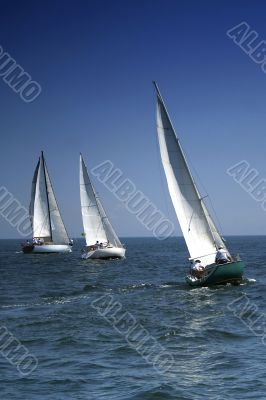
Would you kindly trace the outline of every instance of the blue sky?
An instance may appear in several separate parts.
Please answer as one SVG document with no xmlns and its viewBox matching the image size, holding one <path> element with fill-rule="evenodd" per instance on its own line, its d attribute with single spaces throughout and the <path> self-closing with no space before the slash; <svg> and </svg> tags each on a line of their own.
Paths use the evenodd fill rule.
<svg viewBox="0 0 266 400">
<path fill-rule="evenodd" d="M 168 194 L 164 173 L 160 161 L 155 126 L 155 97 L 152 79 L 157 81 L 174 125 L 197 180 L 198 175 L 210 197 L 224 234 L 266 234 L 266 211 L 226 173 L 226 169 L 242 160 L 247 160 L 252 167 L 257 169 L 261 178 L 266 179 L 265 147 L 266 143 L 266 73 L 226 35 L 226 31 L 244 20 L 266 41 L 265 15 L 266 5 L 259 1 L 174 1 L 170 0 L 78 1 L 1 1 L 0 30 L 0 44 L 42 88 L 40 96 L 31 103 L 26 103 L 0 78 L 1 132 L 0 184 L 5 187 L 24 205 L 28 207 L 33 172 L 41 150 L 44 150 L 49 171 L 65 223 L 71 236 L 76 237 L 83 231 L 80 210 L 78 174 L 79 151 L 82 153 L 89 169 L 106 160 L 111 160 L 116 167 L 121 169 L 125 178 L 129 178 L 176 226 L 176 235 L 181 233 Z M 99 182 L 94 180 L 95 186 L 101 197 L 112 222 L 120 236 L 148 236 L 152 234 Z M 18 232 L 0 217 L 0 238 L 19 237 Z"/>
</svg>

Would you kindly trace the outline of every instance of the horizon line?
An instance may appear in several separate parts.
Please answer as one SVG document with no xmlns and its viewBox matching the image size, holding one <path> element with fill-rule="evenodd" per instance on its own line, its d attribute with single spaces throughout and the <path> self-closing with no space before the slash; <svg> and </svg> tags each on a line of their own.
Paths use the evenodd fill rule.
<svg viewBox="0 0 266 400">
<path fill-rule="evenodd" d="M 266 232 L 265 234 L 227 234 L 222 236 L 229 237 L 236 236 L 240 237 L 257 236 L 266 236 Z M 158 239 L 157 237 L 153 236 L 118 236 L 121 238 L 151 238 Z M 0 238 L 0 240 L 27 240 L 30 238 L 20 238 L 16 237 L 18 238 Z M 176 236 L 165 237 L 161 236 L 160 238 L 168 239 L 171 238 L 180 238 L 184 239 L 185 238 L 181 235 L 174 235 Z M 72 239 L 86 239 L 82 236 L 77 236 L 79 237 L 72 237 Z"/>
</svg>

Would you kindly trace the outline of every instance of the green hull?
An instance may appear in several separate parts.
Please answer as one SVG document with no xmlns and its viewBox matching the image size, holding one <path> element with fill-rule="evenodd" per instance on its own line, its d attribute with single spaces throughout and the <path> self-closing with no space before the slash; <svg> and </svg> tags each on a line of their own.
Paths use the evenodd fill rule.
<svg viewBox="0 0 266 400">
<path fill-rule="evenodd" d="M 195 286 L 199 287 L 206 286 L 210 286 L 220 284 L 232 283 L 233 284 L 239 284 L 242 280 L 245 264 L 241 261 L 235 261 L 237 262 L 232 262 L 224 264 L 220 264 L 218 265 L 214 264 L 207 267 L 202 278 L 200 279 L 196 279 L 189 275 L 186 278 L 186 282 L 191 286 Z"/>
</svg>

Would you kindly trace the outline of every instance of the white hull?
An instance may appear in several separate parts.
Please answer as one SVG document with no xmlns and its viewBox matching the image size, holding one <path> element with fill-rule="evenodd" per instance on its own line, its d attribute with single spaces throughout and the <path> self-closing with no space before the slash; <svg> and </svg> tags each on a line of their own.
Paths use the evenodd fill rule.
<svg viewBox="0 0 266 400">
<path fill-rule="evenodd" d="M 67 245 L 58 245 L 53 244 L 49 245 L 34 245 L 34 247 L 32 251 L 32 253 L 67 253 L 72 252 L 71 246 Z"/>
<path fill-rule="evenodd" d="M 125 256 L 125 250 L 124 248 L 116 247 L 107 247 L 109 248 L 98 249 L 87 252 L 83 254 L 82 253 L 82 258 L 85 259 L 100 259 L 119 258 L 124 258 Z"/>
</svg>

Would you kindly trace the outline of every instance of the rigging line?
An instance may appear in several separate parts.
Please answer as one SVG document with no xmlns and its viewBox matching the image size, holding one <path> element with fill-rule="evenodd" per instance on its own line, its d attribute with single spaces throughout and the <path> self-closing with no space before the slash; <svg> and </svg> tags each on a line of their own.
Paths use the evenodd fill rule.
<svg viewBox="0 0 266 400">
<path fill-rule="evenodd" d="M 212 200 L 209 196 L 209 201 L 214 215 L 218 225 L 220 233 L 221 232 L 223 232 L 222 225 L 216 212 L 212 202 Z M 222 238 L 223 240 L 223 237 Z"/>
<path fill-rule="evenodd" d="M 104 231 L 105 235 L 108 241 L 108 239 L 106 229 L 106 224 L 104 220 L 105 218 L 107 221 L 107 216 L 103 207 L 100 201 L 99 197 L 98 192 L 95 191 L 94 194 L 95 194 L 96 204 L 99 214 L 102 227 Z M 99 202 L 101 205 L 101 207 L 105 215 L 102 215 L 100 211 Z M 100 222 L 97 231 L 97 235 L 100 228 L 101 228 L 100 224 Z"/>
<path fill-rule="evenodd" d="M 190 226 L 194 215 L 195 211 L 193 210 L 189 223 L 188 228 L 188 233 L 190 230 Z M 201 201 L 203 201 L 204 197 L 205 198 L 209 196 L 208 195 L 201 197 L 198 199 Z"/>
<path fill-rule="evenodd" d="M 101 228 L 101 224 L 99 222 L 96 232 L 96 237 L 98 237 L 98 233 Z"/>
<path fill-rule="evenodd" d="M 193 210 L 189 223 L 188 228 L 188 232 L 190 232 L 190 227 L 192 220 L 192 219 L 194 215 L 194 210 Z"/>
<path fill-rule="evenodd" d="M 99 213 L 100 217 L 103 227 L 104 228 L 105 228 L 105 224 L 103 220 L 106 218 L 107 220 L 107 216 L 103 207 L 101 203 L 101 205 L 102 209 L 105 214 L 106 215 L 102 215 L 102 213 L 100 211 L 99 202 L 100 204 L 100 199 L 98 193 L 99 192 L 95 192 L 95 195 L 96 203 Z"/>
<path fill-rule="evenodd" d="M 204 200 L 204 199 L 209 197 L 208 194 L 199 198 L 200 202 L 204 205 L 202 206 L 203 210 L 202 210 L 205 215 L 205 217 L 207 216 L 211 218 L 210 214 L 203 200 Z M 207 220 L 208 226 L 211 233 L 211 235 L 213 239 L 215 247 L 218 249 L 218 247 L 215 239 L 213 229 L 212 231 L 211 226 L 208 220 L 207 218 Z"/>
<path fill-rule="evenodd" d="M 96 196 L 96 200 L 98 205 L 99 212 L 101 209 L 100 215 L 105 233 L 107 240 L 114 240 L 115 243 L 113 244 L 117 244 L 117 238 L 119 242 L 120 241 L 108 217 L 104 207 L 100 200 L 100 198 L 97 191 L 96 193 L 95 191 Z M 111 231 L 111 237 L 110 234 L 110 229 Z"/>
<path fill-rule="evenodd" d="M 206 194 L 205 196 L 201 197 L 201 199 L 208 197 L 211 208 L 214 216 L 217 223 L 219 232 L 218 233 L 223 231 L 222 226 L 214 207 L 210 196 L 197 171 L 192 161 L 189 156 L 188 157 L 185 151 L 184 152 L 186 157 L 189 161 L 190 166 L 194 173 L 197 178 L 197 180 L 202 188 Z M 210 213 L 208 211 L 208 213 L 210 216 L 211 217 Z"/>
<path fill-rule="evenodd" d="M 189 222 L 188 229 L 188 233 L 190 231 L 190 227 L 193 217 L 195 213 L 194 209 L 192 212 L 192 214 Z M 206 196 L 200 197 L 199 200 L 201 201 L 205 198 L 209 196 L 207 194 Z"/>
</svg>

